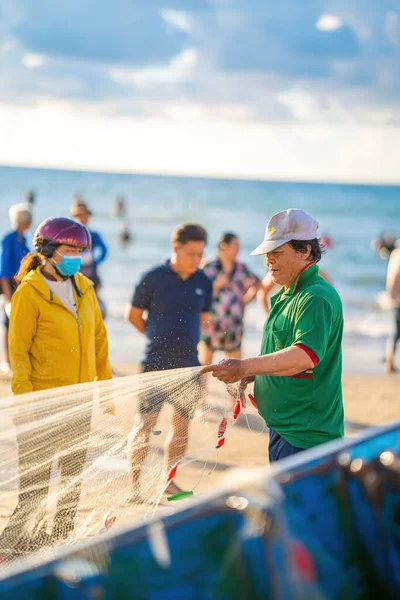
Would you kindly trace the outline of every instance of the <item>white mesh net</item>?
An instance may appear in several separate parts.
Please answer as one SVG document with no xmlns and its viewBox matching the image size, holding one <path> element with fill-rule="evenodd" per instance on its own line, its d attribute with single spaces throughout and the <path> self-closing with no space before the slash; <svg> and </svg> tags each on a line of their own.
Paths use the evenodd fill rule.
<svg viewBox="0 0 400 600">
<path fill-rule="evenodd" d="M 174 501 L 190 502 L 190 497 L 216 485 L 223 472 L 231 466 L 253 466 L 266 463 L 266 439 L 260 435 L 264 429 L 262 421 L 248 400 L 244 410 L 245 398 L 240 401 L 237 386 L 227 386 L 198 375 L 199 369 L 180 369 L 114 379 L 109 381 L 54 389 L 15 397 L 1 401 L 2 415 L 0 430 L 0 571 L 22 557 L 39 553 L 40 561 L 50 557 L 54 548 L 97 534 L 111 527 L 132 525 L 156 511 L 170 511 L 183 504 Z M 236 420 L 233 415 L 240 410 L 242 414 Z"/>
</svg>

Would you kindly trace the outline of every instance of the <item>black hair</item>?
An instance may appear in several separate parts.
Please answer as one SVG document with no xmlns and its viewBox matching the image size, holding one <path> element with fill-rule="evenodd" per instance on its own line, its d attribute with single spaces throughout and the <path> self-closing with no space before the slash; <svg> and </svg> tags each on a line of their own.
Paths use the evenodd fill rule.
<svg viewBox="0 0 400 600">
<path fill-rule="evenodd" d="M 230 232 L 226 232 L 221 235 L 221 236 L 218 243 L 218 248 L 220 249 L 222 244 L 226 244 L 229 245 L 234 239 L 238 239 L 238 236 L 235 234 Z"/>
<path fill-rule="evenodd" d="M 308 260 L 316 263 L 320 261 L 324 252 L 325 252 L 325 248 L 320 239 L 316 238 L 311 240 L 292 240 L 287 243 L 296 251 L 302 253 L 306 253 L 309 245 L 311 248 L 310 254 Z"/>
<path fill-rule="evenodd" d="M 61 244 L 50 239 L 42 238 L 36 238 L 33 243 L 35 250 L 40 254 L 47 258 L 51 258 L 56 250 Z"/>
</svg>

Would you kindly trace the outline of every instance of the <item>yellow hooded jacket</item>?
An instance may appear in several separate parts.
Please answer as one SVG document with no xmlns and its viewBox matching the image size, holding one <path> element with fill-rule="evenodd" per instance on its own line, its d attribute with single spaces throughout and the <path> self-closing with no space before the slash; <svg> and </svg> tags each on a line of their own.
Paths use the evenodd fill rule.
<svg viewBox="0 0 400 600">
<path fill-rule="evenodd" d="M 79 293 L 74 288 L 74 293 L 78 316 L 76 317 L 49 289 L 39 268 L 28 273 L 18 287 L 12 298 L 9 333 L 10 360 L 13 373 L 12 382 L 12 392 L 17 394 L 92 381 L 110 379 L 112 374 L 108 358 L 108 344 L 106 331 L 94 290 L 92 282 L 80 273 L 74 277 Z"/>
</svg>

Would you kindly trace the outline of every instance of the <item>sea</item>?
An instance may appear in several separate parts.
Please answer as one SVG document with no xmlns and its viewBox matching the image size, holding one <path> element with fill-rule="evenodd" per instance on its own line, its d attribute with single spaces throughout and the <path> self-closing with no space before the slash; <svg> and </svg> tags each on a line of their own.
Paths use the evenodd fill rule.
<svg viewBox="0 0 400 600">
<path fill-rule="evenodd" d="M 304 209 L 319 221 L 321 234 L 332 239 L 332 247 L 327 249 L 320 264 L 331 278 L 343 301 L 344 315 L 343 373 L 378 374 L 384 372 L 384 358 L 386 341 L 392 330 L 392 314 L 380 299 L 385 286 L 387 260 L 380 258 L 371 245 L 371 241 L 386 231 L 400 238 L 400 187 L 392 186 L 256 181 L 127 174 L 5 167 L 0 167 L 0 236 L 9 230 L 8 209 L 12 204 L 23 201 L 28 188 L 35 191 L 34 224 L 28 236 L 30 242 L 36 225 L 49 216 L 68 216 L 73 194 L 79 193 L 93 211 L 90 228 L 101 233 L 109 249 L 109 255 L 100 270 L 103 285 L 101 294 L 107 308 L 106 323 L 109 337 L 111 361 L 115 364 L 139 363 L 142 356 L 145 341 L 124 318 L 125 307 L 130 302 L 135 286 L 144 272 L 169 258 L 171 232 L 182 222 L 198 222 L 205 227 L 209 235 L 209 242 L 205 253 L 207 257 L 215 255 L 218 238 L 222 232 L 235 232 L 241 240 L 240 260 L 261 277 L 267 272 L 262 258 L 248 256 L 254 247 L 262 240 L 267 222 L 274 213 L 292 207 Z M 258 354 L 265 316 L 255 300 L 247 309 L 245 319 L 244 356 Z M 125 198 L 126 214 L 122 218 L 114 215 L 113 207 L 117 196 Z M 118 242 L 122 227 L 127 227 L 132 236 L 132 242 L 124 246 Z"/>
</svg>

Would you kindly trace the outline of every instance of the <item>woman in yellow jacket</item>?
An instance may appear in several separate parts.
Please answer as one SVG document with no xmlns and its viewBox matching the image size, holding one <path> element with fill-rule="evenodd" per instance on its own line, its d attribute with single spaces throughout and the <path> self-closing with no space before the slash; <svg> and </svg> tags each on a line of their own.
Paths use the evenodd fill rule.
<svg viewBox="0 0 400 600">
<path fill-rule="evenodd" d="M 13 373 L 12 382 L 13 393 L 17 394 L 103 379 L 108 379 L 112 377 L 108 357 L 107 335 L 92 283 L 79 272 L 82 251 L 91 247 L 90 234 L 86 227 L 68 218 L 51 218 L 45 220 L 36 230 L 33 241 L 36 252 L 29 255 L 22 261 L 20 270 L 16 278 L 19 285 L 13 297 L 10 321 L 10 359 Z"/>
<path fill-rule="evenodd" d="M 79 272 L 82 251 L 90 248 L 91 240 L 87 227 L 67 218 L 50 218 L 41 223 L 35 233 L 33 243 L 36 253 L 29 254 L 22 262 L 16 279 L 19 284 L 12 300 L 9 341 L 13 393 L 17 394 L 98 380 L 110 379 L 112 375 L 108 357 L 107 335 L 92 283 Z M 31 433 L 16 422 L 19 457 L 19 495 L 17 507 L 0 538 L 0 547 L 17 542 L 22 553 L 69 536 L 74 528 L 74 521 L 80 498 L 81 476 L 85 463 L 91 416 L 90 411 L 82 411 L 86 416 L 70 416 L 63 399 L 58 405 L 56 395 L 52 404 L 53 419 L 51 427 L 45 422 L 38 441 L 36 432 Z M 35 531 L 28 531 L 28 521 L 32 521 L 32 514 L 38 513 L 47 497 L 53 459 L 60 451 L 60 439 L 65 446 L 58 459 L 61 483 L 70 482 L 65 493 L 59 495 L 52 533 L 49 540 L 46 523 L 37 524 Z"/>
</svg>

